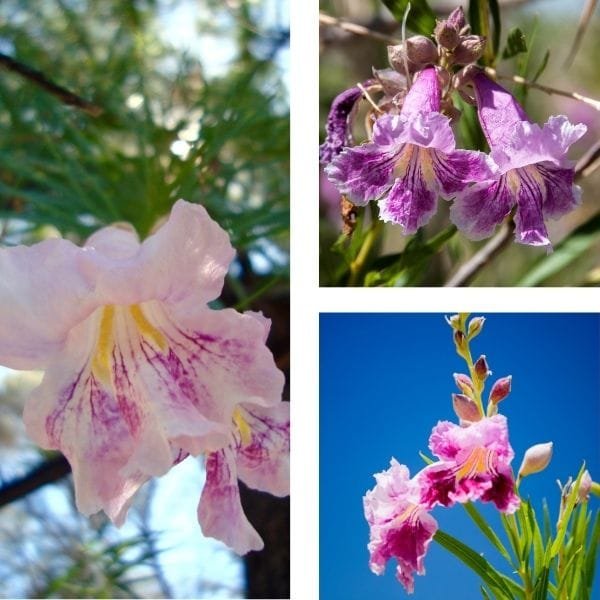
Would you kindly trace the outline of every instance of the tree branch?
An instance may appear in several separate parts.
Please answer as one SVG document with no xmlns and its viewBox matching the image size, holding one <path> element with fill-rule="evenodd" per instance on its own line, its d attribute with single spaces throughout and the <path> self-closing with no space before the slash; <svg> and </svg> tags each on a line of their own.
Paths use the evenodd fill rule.
<svg viewBox="0 0 600 600">
<path fill-rule="evenodd" d="M 75 107 L 85 112 L 94 117 L 98 117 L 104 112 L 103 108 L 84 99 L 63 87 L 56 84 L 47 78 L 43 73 L 24 64 L 4 54 L 0 53 L 0 65 L 7 69 L 20 75 L 26 79 L 57 98 L 64 104 Z"/>
<path fill-rule="evenodd" d="M 57 481 L 70 473 L 71 469 L 69 463 L 63 455 L 58 455 L 45 461 L 36 467 L 26 475 L 5 484 L 0 487 L 0 507 L 4 506 L 22 498 L 35 491 L 45 485 Z"/>
</svg>

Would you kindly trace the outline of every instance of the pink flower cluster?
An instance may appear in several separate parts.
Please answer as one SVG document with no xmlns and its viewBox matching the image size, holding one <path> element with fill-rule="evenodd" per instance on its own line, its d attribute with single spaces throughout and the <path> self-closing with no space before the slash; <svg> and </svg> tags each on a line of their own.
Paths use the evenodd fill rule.
<svg viewBox="0 0 600 600">
<path fill-rule="evenodd" d="M 429 512 L 436 506 L 450 507 L 455 504 L 473 501 L 493 502 L 500 511 L 510 514 L 518 509 L 520 501 L 514 490 L 515 484 L 510 464 L 514 456 L 508 437 L 507 420 L 502 414 L 480 419 L 465 426 L 460 426 L 447 421 L 440 422 L 434 427 L 429 440 L 429 448 L 437 460 L 410 478 L 408 468 L 393 459 L 388 470 L 375 475 L 377 485 L 364 496 L 364 512 L 370 527 L 370 569 L 377 574 L 383 573 L 387 561 L 394 557 L 397 561 L 397 577 L 409 594 L 414 591 L 414 574 L 424 575 L 424 555 L 438 528 L 436 520 Z"/>
</svg>

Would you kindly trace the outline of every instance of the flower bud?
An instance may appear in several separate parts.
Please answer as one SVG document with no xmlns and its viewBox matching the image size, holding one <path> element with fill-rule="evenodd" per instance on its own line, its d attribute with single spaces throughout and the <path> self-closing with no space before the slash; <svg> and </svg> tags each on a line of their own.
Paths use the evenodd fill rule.
<svg viewBox="0 0 600 600">
<path fill-rule="evenodd" d="M 531 447 L 526 451 L 520 468 L 518 474 L 519 477 L 524 477 L 528 475 L 540 472 L 548 466 L 552 456 L 553 445 L 552 441 L 547 443 L 537 444 Z"/>
<path fill-rule="evenodd" d="M 453 394 L 452 397 L 454 411 L 461 421 L 474 422 L 481 420 L 482 416 L 480 411 L 476 403 L 465 395 L 461 394 Z"/>
<path fill-rule="evenodd" d="M 478 73 L 480 72 L 480 68 L 473 64 L 471 64 L 464 67 L 454 75 L 452 84 L 454 88 L 458 90 L 471 82 L 472 78 Z"/>
<path fill-rule="evenodd" d="M 388 53 L 388 61 L 391 67 L 400 74 L 405 75 L 407 67 L 410 74 L 413 73 L 417 70 L 417 65 L 409 60 L 402 44 L 399 45 L 391 45 L 387 47 Z"/>
<path fill-rule="evenodd" d="M 470 397 L 474 392 L 473 381 L 467 375 L 458 373 L 454 373 L 454 379 L 457 386 L 460 391 Z"/>
<path fill-rule="evenodd" d="M 477 336 L 481 331 L 485 321 L 485 317 L 474 317 L 470 322 L 468 328 L 468 339 L 470 340 Z"/>
<path fill-rule="evenodd" d="M 470 35 L 463 38 L 463 39 L 454 51 L 454 62 L 460 64 L 468 64 L 476 62 L 482 56 L 486 43 L 486 38 L 481 36 L 474 35 Z"/>
<path fill-rule="evenodd" d="M 463 8 L 459 6 L 451 12 L 446 22 L 460 31 L 466 24 Z"/>
<path fill-rule="evenodd" d="M 454 340 L 456 348 L 457 353 L 462 357 L 466 359 L 468 354 L 468 347 L 467 340 L 465 334 L 461 331 L 454 331 Z"/>
<path fill-rule="evenodd" d="M 459 43 L 460 39 L 458 31 L 460 29 L 452 26 L 448 21 L 444 20 L 442 21 L 438 21 L 434 31 L 434 37 L 439 45 L 449 50 L 454 50 Z"/>
<path fill-rule="evenodd" d="M 464 332 L 466 322 L 470 313 L 459 313 L 445 318 L 448 324 L 455 330 L 459 331 Z"/>
<path fill-rule="evenodd" d="M 436 63 L 438 58 L 438 51 L 436 45 L 428 38 L 421 35 L 417 35 L 406 39 L 406 54 L 409 60 L 417 64 L 422 65 L 430 63 Z"/>
<path fill-rule="evenodd" d="M 508 376 L 499 379 L 494 383 L 490 392 L 489 401 L 494 404 L 497 404 L 501 401 L 508 396 L 511 391 L 512 376 Z"/>
<path fill-rule="evenodd" d="M 481 355 L 474 365 L 474 370 L 476 374 L 479 381 L 484 382 L 491 373 L 485 355 Z"/>
<path fill-rule="evenodd" d="M 592 487 L 592 479 L 590 475 L 588 470 L 586 469 L 582 475 L 578 494 L 579 498 L 579 502 L 585 502 L 589 500 L 589 494 Z"/>
</svg>

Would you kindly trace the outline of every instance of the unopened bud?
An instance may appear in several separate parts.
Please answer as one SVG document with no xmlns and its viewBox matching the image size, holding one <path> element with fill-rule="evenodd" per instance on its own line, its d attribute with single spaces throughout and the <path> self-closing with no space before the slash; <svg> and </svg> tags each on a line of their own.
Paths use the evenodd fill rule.
<svg viewBox="0 0 600 600">
<path fill-rule="evenodd" d="M 434 36 L 439 45 L 449 50 L 454 50 L 459 43 L 460 39 L 459 34 L 459 28 L 456 27 L 445 21 L 438 21 L 434 31 Z"/>
<path fill-rule="evenodd" d="M 578 493 L 579 498 L 579 502 L 585 502 L 589 500 L 589 496 L 592 485 L 592 479 L 588 471 L 589 470 L 585 470 L 581 477 L 579 490 Z"/>
<path fill-rule="evenodd" d="M 454 75 L 452 84 L 455 89 L 459 89 L 470 83 L 475 75 L 480 72 L 480 68 L 473 64 L 471 64 L 464 67 Z"/>
<path fill-rule="evenodd" d="M 467 375 L 458 373 L 454 373 L 454 379 L 457 386 L 460 391 L 470 397 L 474 392 L 473 381 Z"/>
<path fill-rule="evenodd" d="M 417 64 L 422 65 L 432 63 L 436 63 L 438 58 L 438 51 L 436 45 L 428 38 L 421 35 L 417 35 L 406 39 L 406 53 L 409 60 Z"/>
<path fill-rule="evenodd" d="M 485 355 L 481 355 L 474 365 L 474 370 L 476 374 L 479 381 L 484 382 L 491 373 Z"/>
<path fill-rule="evenodd" d="M 405 52 L 403 45 L 391 45 L 387 47 L 388 53 L 388 61 L 391 67 L 396 71 L 404 75 L 406 74 L 406 68 L 408 68 L 409 73 L 414 73 L 417 69 L 417 65 L 409 60 Z"/>
<path fill-rule="evenodd" d="M 454 340 L 457 352 L 460 356 L 466 359 L 467 358 L 468 348 L 467 340 L 465 334 L 461 331 L 455 331 L 454 336 Z"/>
<path fill-rule="evenodd" d="M 463 38 L 459 45 L 454 49 L 454 62 L 460 64 L 468 64 L 476 62 L 482 56 L 486 43 L 486 38 L 481 36 L 474 35 L 470 35 Z"/>
<path fill-rule="evenodd" d="M 407 86 L 406 77 L 402 74 L 393 69 L 388 68 L 380 70 L 373 68 L 372 72 L 375 79 L 382 87 L 383 94 L 389 97 L 393 97 L 400 92 L 406 90 Z"/>
<path fill-rule="evenodd" d="M 477 336 L 481 331 L 483 327 L 485 321 L 485 317 L 475 317 L 469 322 L 468 331 L 468 339 L 470 340 Z"/>
<path fill-rule="evenodd" d="M 460 313 L 445 318 L 448 324 L 455 330 L 464 332 L 465 328 L 466 320 L 468 319 L 469 313 Z"/>
<path fill-rule="evenodd" d="M 497 404 L 508 396 L 511 391 L 512 376 L 508 376 L 499 379 L 494 383 L 492 387 L 490 392 L 489 401 L 494 404 Z"/>
<path fill-rule="evenodd" d="M 455 28 L 460 31 L 466 24 L 463 8 L 459 6 L 451 12 L 447 20 L 447 23 Z"/>
<path fill-rule="evenodd" d="M 547 467 L 552 457 L 553 445 L 552 441 L 547 443 L 537 444 L 531 447 L 526 451 L 520 468 L 518 474 L 519 477 L 523 477 L 540 472 Z"/>
<path fill-rule="evenodd" d="M 482 416 L 480 411 L 475 402 L 465 395 L 461 394 L 453 394 L 452 397 L 454 410 L 461 421 L 474 422 L 481 420 Z"/>
</svg>

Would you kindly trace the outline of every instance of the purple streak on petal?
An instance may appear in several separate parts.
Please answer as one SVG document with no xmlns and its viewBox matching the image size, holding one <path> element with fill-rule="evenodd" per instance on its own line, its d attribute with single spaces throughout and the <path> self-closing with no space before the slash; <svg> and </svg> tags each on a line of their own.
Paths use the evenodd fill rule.
<svg viewBox="0 0 600 600">
<path fill-rule="evenodd" d="M 490 236 L 498 225 L 509 215 L 515 200 L 507 184 L 507 177 L 504 175 L 494 182 L 485 182 L 477 184 L 458 195 L 450 209 L 450 217 L 453 223 L 470 239 L 479 240 Z"/>
<path fill-rule="evenodd" d="M 369 143 L 353 148 L 347 148 L 332 161 L 325 169 L 329 179 L 338 189 L 343 194 L 347 194 L 352 202 L 358 205 L 365 205 L 371 200 L 379 198 L 389 189 L 394 168 L 398 153 L 398 149 L 393 147 L 382 148 L 374 143 Z"/>
<path fill-rule="evenodd" d="M 511 93 L 482 73 L 478 73 L 473 79 L 480 123 L 491 148 L 506 146 L 508 141 L 513 135 L 514 127 L 518 122 L 529 120 L 524 110 Z"/>
<path fill-rule="evenodd" d="M 536 174 L 535 167 L 528 167 L 509 173 L 509 177 L 514 173 L 519 182 L 517 193 L 517 210 L 515 216 L 515 235 L 518 242 L 530 245 L 550 245 L 542 211 L 542 204 L 544 200 L 545 192 L 544 186 L 533 176 L 532 171 Z"/>
<path fill-rule="evenodd" d="M 410 118 L 419 113 L 439 112 L 441 103 L 440 84 L 434 67 L 428 67 L 420 72 L 406 96 L 401 111 L 401 115 Z"/>
<path fill-rule="evenodd" d="M 426 150 L 421 150 L 417 147 L 413 147 L 409 163 L 404 174 L 396 179 L 387 196 L 379 202 L 380 212 L 380 218 L 384 221 L 402 225 L 405 234 L 411 234 L 427 223 L 435 212 L 437 203 L 437 197 L 436 182 L 427 182 L 423 176 L 419 156 L 420 152 L 426 152 Z"/>
<path fill-rule="evenodd" d="M 211 453 L 206 460 L 206 482 L 202 492 L 198 509 L 198 518 L 203 534 L 222 541 L 240 555 L 245 554 L 251 550 L 261 550 L 264 545 L 262 539 L 247 519 L 241 504 L 234 459 L 231 450 L 228 448 L 218 452 Z"/>
<path fill-rule="evenodd" d="M 431 151 L 432 165 L 437 178 L 444 194 L 451 195 L 456 192 L 464 189 L 471 183 L 488 179 L 492 176 L 492 170 L 488 160 L 485 154 L 481 152 L 462 150 L 456 150 L 448 154 L 437 151 Z"/>
<path fill-rule="evenodd" d="M 517 510 L 520 504 L 520 500 L 514 491 L 514 482 L 510 468 L 503 472 L 499 472 L 495 478 L 492 486 L 482 494 L 481 499 L 484 502 L 493 502 L 500 511 L 504 513 L 511 514 Z"/>
<path fill-rule="evenodd" d="M 326 137 L 324 142 L 320 147 L 320 162 L 325 164 L 331 162 L 331 160 L 341 152 L 344 146 L 348 146 L 351 142 L 351 136 L 349 120 L 357 101 L 361 98 L 362 92 L 358 87 L 353 87 L 342 92 L 333 100 L 328 117 L 326 127 Z"/>
<path fill-rule="evenodd" d="M 546 190 L 546 198 L 543 207 L 544 217 L 557 218 L 567 213 L 580 204 L 581 198 L 581 191 L 579 186 L 574 185 L 574 171 L 572 168 L 562 169 L 548 163 L 542 163 L 535 166 L 543 179 Z"/>
</svg>

